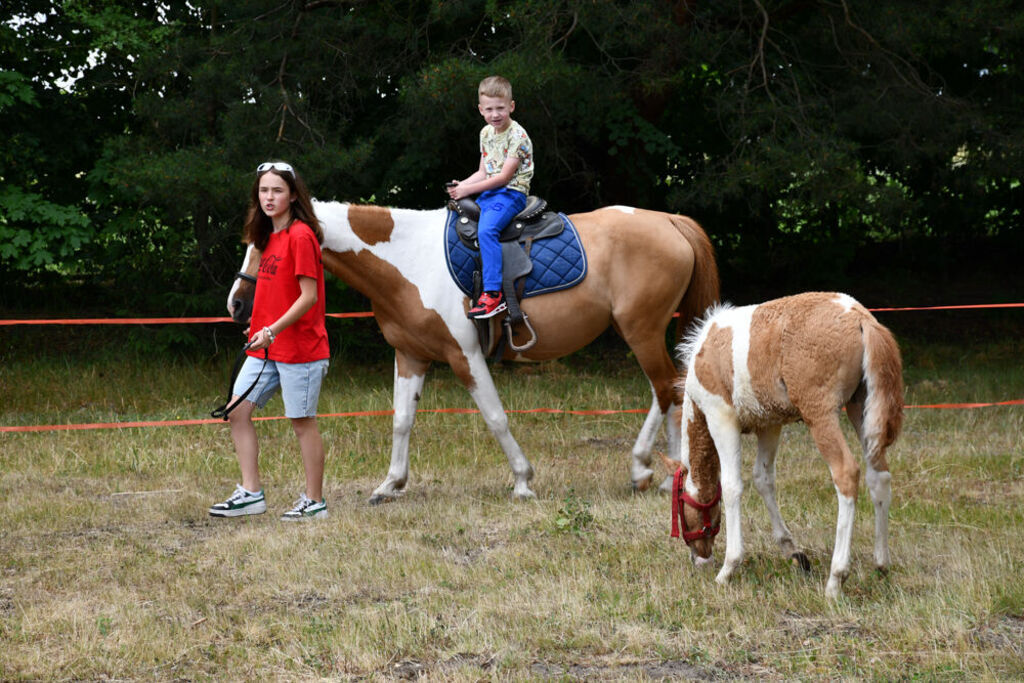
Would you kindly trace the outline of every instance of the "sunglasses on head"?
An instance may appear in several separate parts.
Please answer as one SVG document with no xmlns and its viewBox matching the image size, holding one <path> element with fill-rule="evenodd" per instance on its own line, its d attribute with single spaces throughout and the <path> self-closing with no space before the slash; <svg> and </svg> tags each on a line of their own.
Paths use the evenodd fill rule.
<svg viewBox="0 0 1024 683">
<path fill-rule="evenodd" d="M 261 164 L 257 168 L 257 173 L 263 173 L 272 169 L 277 171 L 291 173 L 294 177 L 294 170 L 291 165 L 283 162 L 266 162 Z"/>
</svg>

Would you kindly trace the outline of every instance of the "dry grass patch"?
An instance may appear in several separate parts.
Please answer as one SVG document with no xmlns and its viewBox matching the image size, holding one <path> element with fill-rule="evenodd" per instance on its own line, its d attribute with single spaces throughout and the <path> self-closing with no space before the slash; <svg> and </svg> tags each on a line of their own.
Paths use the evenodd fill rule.
<svg viewBox="0 0 1024 683">
<path fill-rule="evenodd" d="M 656 493 L 634 495 L 628 485 L 628 452 L 644 416 L 512 415 L 513 432 L 537 469 L 535 502 L 513 503 L 507 464 L 478 416 L 424 413 L 419 417 L 412 441 L 410 491 L 395 503 L 370 508 L 365 501 L 387 469 L 391 428 L 387 416 L 321 420 L 328 454 L 326 493 L 332 516 L 321 523 L 294 526 L 276 520 L 302 485 L 297 450 L 287 422 L 260 423 L 269 514 L 249 519 L 211 520 L 205 509 L 230 491 L 238 475 L 226 428 L 213 426 L 0 435 L 0 675 L 1 679 L 417 678 L 453 680 L 735 678 L 770 679 L 1014 679 L 1023 677 L 1024 588 L 1021 584 L 1024 421 L 1018 408 L 973 411 L 908 411 L 905 434 L 893 450 L 892 570 L 885 577 L 872 570 L 870 500 L 861 491 L 850 576 L 837 603 L 823 597 L 835 523 L 835 495 L 825 466 L 800 425 L 785 430 L 779 460 L 779 502 L 795 537 L 813 562 L 810 575 L 801 573 L 775 551 L 762 504 L 749 484 L 743 505 L 749 556 L 730 586 L 715 585 L 713 572 L 694 571 L 681 544 L 669 538 L 669 500 Z M 2 386 L 32 384 L 31 389 L 0 406 L 2 424 L 197 417 L 220 399 L 223 367 L 102 364 L 85 368 L 45 361 L 37 382 L 30 363 L 0 368 Z M 549 366 L 496 369 L 496 381 L 509 408 L 644 408 L 650 392 L 632 365 L 563 362 Z M 1024 394 L 1024 375 L 1014 363 L 982 371 L 958 363 L 907 371 L 910 404 L 966 399 L 993 400 Z M 320 407 L 324 413 L 390 408 L 390 367 L 345 368 L 335 363 Z M 470 401 L 446 369 L 434 371 L 421 407 L 471 407 Z M 58 367 L 86 378 L 70 384 Z M 970 380 L 980 375 L 986 396 Z"/>
</svg>

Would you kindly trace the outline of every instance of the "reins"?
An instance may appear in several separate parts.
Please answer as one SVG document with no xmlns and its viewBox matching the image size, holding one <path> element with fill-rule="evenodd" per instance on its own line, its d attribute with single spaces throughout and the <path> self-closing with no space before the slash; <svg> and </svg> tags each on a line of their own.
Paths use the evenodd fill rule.
<svg viewBox="0 0 1024 683">
<path fill-rule="evenodd" d="M 263 363 L 258 374 L 254 381 L 244 393 L 233 403 L 231 403 L 234 384 L 252 342 L 245 344 L 236 357 L 228 387 L 227 396 L 225 403 L 211 411 L 211 417 L 219 418 L 227 422 L 229 413 L 241 403 L 253 390 L 256 387 L 269 359 L 269 347 L 263 348 L 264 354 Z"/>
<path fill-rule="evenodd" d="M 715 495 L 709 503 L 698 503 L 685 489 L 685 478 L 682 467 L 675 471 L 673 479 L 672 512 L 672 524 L 671 537 L 676 538 L 680 536 L 680 529 L 682 529 L 682 538 L 688 544 L 701 538 L 713 538 L 720 531 L 720 526 L 712 526 L 710 509 L 720 501 L 722 492 L 721 486 L 719 482 Z M 702 512 L 702 529 L 693 531 L 686 531 L 683 517 L 684 511 L 684 503 Z"/>
</svg>

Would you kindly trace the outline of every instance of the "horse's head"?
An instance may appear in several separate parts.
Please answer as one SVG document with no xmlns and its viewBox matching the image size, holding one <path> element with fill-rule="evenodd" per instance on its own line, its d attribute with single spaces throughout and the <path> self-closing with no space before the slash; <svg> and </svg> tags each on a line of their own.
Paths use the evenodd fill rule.
<svg viewBox="0 0 1024 683">
<path fill-rule="evenodd" d="M 716 479 L 712 488 L 694 483 L 686 466 L 681 463 L 662 456 L 667 467 L 675 469 L 671 491 L 672 499 L 672 536 L 681 536 L 689 547 L 694 565 L 699 567 L 711 563 L 715 536 L 719 533 L 721 525 L 721 486 Z M 687 490 L 688 486 L 692 489 L 696 486 L 697 492 L 693 495 Z"/>
<path fill-rule="evenodd" d="M 256 281 L 256 273 L 258 268 L 260 252 L 250 245 L 246 252 L 246 256 L 241 268 L 236 277 L 227 299 L 227 308 L 230 315 L 237 323 L 247 323 L 251 318 Z"/>
</svg>

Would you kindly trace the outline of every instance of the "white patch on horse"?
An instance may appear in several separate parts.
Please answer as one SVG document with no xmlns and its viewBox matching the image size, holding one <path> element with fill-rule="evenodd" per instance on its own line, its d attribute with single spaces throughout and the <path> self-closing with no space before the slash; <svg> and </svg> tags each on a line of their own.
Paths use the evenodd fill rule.
<svg viewBox="0 0 1024 683">
<path fill-rule="evenodd" d="M 715 322 L 722 328 L 729 327 L 732 331 L 732 355 L 733 375 L 732 400 L 735 411 L 739 416 L 748 415 L 760 415 L 763 411 L 754 391 L 748 363 L 751 334 L 751 320 L 756 306 L 752 305 L 724 310 L 715 316 Z"/>
<path fill-rule="evenodd" d="M 843 293 L 838 293 L 834 301 L 839 305 L 843 307 L 843 312 L 845 313 L 851 310 L 860 303 L 852 297 Z"/>
<path fill-rule="evenodd" d="M 437 268 L 443 267 L 446 259 L 444 240 L 437 239 L 437 232 L 427 228 L 431 225 L 444 222 L 446 210 L 422 211 L 388 208 L 393 224 L 390 240 L 369 244 L 360 238 L 353 229 L 348 216 L 350 205 L 333 202 L 318 202 L 315 207 L 317 215 L 324 224 L 325 237 L 324 248 L 341 253 L 366 251 L 392 265 L 419 293 L 422 306 L 439 314 L 465 353 L 478 346 L 473 327 L 465 325 L 464 295 L 450 277 L 437 278 Z"/>
<path fill-rule="evenodd" d="M 621 205 L 614 205 L 612 206 L 604 207 L 600 210 L 616 210 L 625 213 L 630 214 L 634 214 L 636 210 L 634 207 L 625 206 Z"/>
</svg>

